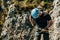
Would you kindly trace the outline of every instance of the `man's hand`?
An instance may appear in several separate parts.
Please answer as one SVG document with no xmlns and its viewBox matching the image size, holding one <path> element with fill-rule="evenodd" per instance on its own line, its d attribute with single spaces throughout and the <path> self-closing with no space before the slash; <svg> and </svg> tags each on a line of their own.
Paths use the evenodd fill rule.
<svg viewBox="0 0 60 40">
<path fill-rule="evenodd" d="M 43 29 L 42 28 L 41 32 L 45 32 L 49 30 Z"/>
</svg>

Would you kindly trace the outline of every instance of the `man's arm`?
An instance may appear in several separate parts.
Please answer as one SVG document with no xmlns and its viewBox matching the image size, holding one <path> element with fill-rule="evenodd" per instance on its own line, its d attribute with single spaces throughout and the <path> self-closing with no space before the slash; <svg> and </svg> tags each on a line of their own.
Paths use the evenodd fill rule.
<svg viewBox="0 0 60 40">
<path fill-rule="evenodd" d="M 33 27 L 34 25 L 34 21 L 30 15 L 29 19 L 32 25 Z"/>
<path fill-rule="evenodd" d="M 51 25 L 52 27 L 53 22 L 54 21 L 50 20 L 49 19 L 48 24 L 45 28 L 46 29 L 42 29 L 41 32 L 45 32 L 49 30 L 47 29 L 50 29 Z"/>
<path fill-rule="evenodd" d="M 48 28 L 48 29 L 52 26 L 53 22 L 49 14 L 48 13 L 47 18 L 48 22 L 46 28 Z"/>
<path fill-rule="evenodd" d="M 51 27 L 53 23 L 52 19 L 48 21 L 48 23 L 47 28 Z"/>
</svg>

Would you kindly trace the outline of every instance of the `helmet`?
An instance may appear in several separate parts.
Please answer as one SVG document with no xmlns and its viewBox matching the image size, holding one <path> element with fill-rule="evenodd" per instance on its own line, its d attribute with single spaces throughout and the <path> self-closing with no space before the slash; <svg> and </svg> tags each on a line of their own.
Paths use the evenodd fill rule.
<svg viewBox="0 0 60 40">
<path fill-rule="evenodd" d="M 37 18 L 40 13 L 40 10 L 37 8 L 35 8 L 31 11 L 31 15 L 33 18 Z"/>
</svg>

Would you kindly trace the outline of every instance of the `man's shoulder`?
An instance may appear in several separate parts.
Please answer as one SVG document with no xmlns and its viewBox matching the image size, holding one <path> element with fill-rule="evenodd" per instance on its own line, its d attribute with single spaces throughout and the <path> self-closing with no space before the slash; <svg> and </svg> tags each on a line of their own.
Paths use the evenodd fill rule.
<svg viewBox="0 0 60 40">
<path fill-rule="evenodd" d="M 44 17 L 45 16 L 46 16 L 50 15 L 46 12 L 43 12 Z"/>
<path fill-rule="evenodd" d="M 49 15 L 50 14 L 45 12 L 44 15 L 46 16 L 43 16 L 47 18 L 47 20 L 51 20 L 51 16 Z"/>
</svg>

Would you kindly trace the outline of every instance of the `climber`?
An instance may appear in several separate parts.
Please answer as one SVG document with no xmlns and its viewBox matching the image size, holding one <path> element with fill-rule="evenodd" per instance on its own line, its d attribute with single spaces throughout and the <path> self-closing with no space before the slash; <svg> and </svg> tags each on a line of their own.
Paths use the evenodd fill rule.
<svg viewBox="0 0 60 40">
<path fill-rule="evenodd" d="M 41 36 L 42 33 L 43 35 L 43 39 L 45 40 L 49 40 L 49 32 L 48 31 L 51 25 L 52 25 L 52 21 L 50 15 L 42 10 L 38 8 L 34 8 L 31 12 L 31 14 L 30 18 L 29 18 L 31 23 L 33 27 L 37 24 L 38 26 L 38 31 L 37 31 L 39 35 L 37 35 L 37 40 L 40 40 Z"/>
</svg>

